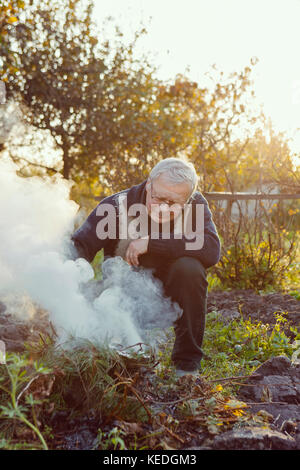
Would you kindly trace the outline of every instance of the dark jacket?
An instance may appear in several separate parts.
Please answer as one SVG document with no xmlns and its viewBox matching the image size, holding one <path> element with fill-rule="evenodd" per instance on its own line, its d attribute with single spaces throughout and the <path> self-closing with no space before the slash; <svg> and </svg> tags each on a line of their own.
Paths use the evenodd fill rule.
<svg viewBox="0 0 300 470">
<path fill-rule="evenodd" d="M 183 234 L 181 239 L 174 238 L 174 234 L 168 239 L 149 239 L 148 250 L 149 255 L 151 253 L 173 259 L 176 259 L 183 256 L 191 256 L 199 259 L 205 268 L 215 265 L 220 260 L 220 241 L 207 201 L 200 192 L 195 192 L 191 201 L 191 205 L 204 204 L 204 243 L 201 249 L 195 250 L 187 250 L 185 244 L 193 240 L 186 240 Z M 145 204 L 146 198 L 146 181 L 140 184 L 103 199 L 98 206 L 93 210 L 80 228 L 73 234 L 72 239 L 77 250 L 79 256 L 91 262 L 96 254 L 100 249 L 104 248 L 104 254 L 113 256 L 118 243 L 118 238 L 114 239 L 107 239 L 103 240 L 99 239 L 96 233 L 96 227 L 102 217 L 96 214 L 96 212 L 99 205 L 104 203 L 113 205 L 118 212 L 118 196 L 122 194 L 127 196 L 127 208 L 136 203 L 140 203 Z"/>
</svg>

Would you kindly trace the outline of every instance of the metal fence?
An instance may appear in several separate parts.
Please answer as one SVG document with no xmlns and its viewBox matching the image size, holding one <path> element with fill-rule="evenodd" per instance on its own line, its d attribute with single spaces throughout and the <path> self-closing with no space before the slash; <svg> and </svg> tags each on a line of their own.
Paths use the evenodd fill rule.
<svg viewBox="0 0 300 470">
<path fill-rule="evenodd" d="M 287 206 L 285 201 L 300 200 L 300 194 L 294 193 L 247 193 L 239 192 L 235 193 L 225 192 L 202 192 L 203 195 L 209 203 L 215 223 L 223 237 L 228 243 L 237 233 L 247 231 L 253 233 L 258 236 L 258 240 L 263 240 L 263 232 L 272 233 L 281 236 L 281 230 L 294 230 L 300 228 L 300 206 L 293 204 L 294 209 L 291 209 L 291 202 Z"/>
</svg>

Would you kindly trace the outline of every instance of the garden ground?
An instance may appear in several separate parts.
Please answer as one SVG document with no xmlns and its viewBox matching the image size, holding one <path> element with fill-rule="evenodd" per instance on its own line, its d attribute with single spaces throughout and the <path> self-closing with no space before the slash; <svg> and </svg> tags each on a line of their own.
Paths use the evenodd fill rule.
<svg viewBox="0 0 300 470">
<path fill-rule="evenodd" d="M 7 345 L 7 364 L 3 366 L 1 403 L 0 440 L 2 448 L 95 449 L 179 449 L 202 448 L 217 449 L 234 448 L 261 449 L 299 449 L 300 417 L 295 413 L 300 401 L 300 368 L 294 360 L 298 353 L 300 337 L 297 328 L 300 316 L 300 304 L 297 291 L 292 295 L 279 293 L 259 294 L 249 290 L 229 290 L 209 292 L 207 324 L 202 374 L 197 377 L 186 376 L 177 381 L 169 359 L 174 333 L 170 330 L 165 331 L 165 338 L 154 352 L 140 345 L 140 351 L 98 349 L 88 342 L 68 351 L 63 351 L 55 346 L 55 333 L 47 321 L 47 313 L 39 310 L 30 323 L 19 320 L 1 304 L 0 321 L 1 338 Z M 258 372 L 269 363 L 269 372 Z M 274 401 L 280 408 L 271 413 Z M 256 395 L 244 393 L 256 389 Z"/>
</svg>

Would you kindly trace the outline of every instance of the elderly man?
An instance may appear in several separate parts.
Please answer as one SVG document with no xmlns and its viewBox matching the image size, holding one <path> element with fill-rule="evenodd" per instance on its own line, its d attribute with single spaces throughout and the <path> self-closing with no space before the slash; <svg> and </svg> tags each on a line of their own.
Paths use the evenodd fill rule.
<svg viewBox="0 0 300 470">
<path fill-rule="evenodd" d="M 172 354 L 172 360 L 176 368 L 177 377 L 189 374 L 197 375 L 202 357 L 201 347 L 204 334 L 207 303 L 207 290 L 206 269 L 217 263 L 220 257 L 220 240 L 207 202 L 201 193 L 197 191 L 198 177 L 192 164 L 176 158 L 167 158 L 159 162 L 152 170 L 147 180 L 137 185 L 106 198 L 98 205 L 72 237 L 79 256 L 83 257 L 91 262 L 98 251 L 103 247 L 105 256 L 115 256 L 120 254 L 121 237 L 120 232 L 121 208 L 128 212 L 135 204 L 144 205 L 146 214 L 146 225 L 139 238 L 128 240 L 123 255 L 124 259 L 135 268 L 151 268 L 154 275 L 162 281 L 166 295 L 179 304 L 183 311 L 182 315 L 174 326 L 175 338 Z M 116 219 L 111 219 L 118 226 L 105 237 L 101 236 L 103 231 L 99 222 L 104 219 L 103 207 L 107 209 L 112 208 L 116 211 Z M 191 224 L 189 233 L 178 231 L 178 227 L 184 227 L 182 215 L 187 207 L 190 212 Z M 121 204 L 125 197 L 126 205 Z M 202 206 L 202 211 L 197 210 Z M 167 225 L 168 231 L 164 230 Z"/>
</svg>

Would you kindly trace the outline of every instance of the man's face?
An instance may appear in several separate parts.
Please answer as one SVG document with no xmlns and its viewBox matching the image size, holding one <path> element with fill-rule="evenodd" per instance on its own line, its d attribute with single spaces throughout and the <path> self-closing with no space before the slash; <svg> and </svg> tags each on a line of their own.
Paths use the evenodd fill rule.
<svg viewBox="0 0 300 470">
<path fill-rule="evenodd" d="M 153 180 L 148 179 L 146 186 L 146 205 L 148 213 L 153 220 L 162 223 L 176 218 L 183 208 L 185 203 L 187 203 L 191 193 L 191 186 L 188 182 L 178 183 L 172 183 L 163 175 L 161 175 Z M 173 210 L 169 210 L 173 206 Z"/>
</svg>

